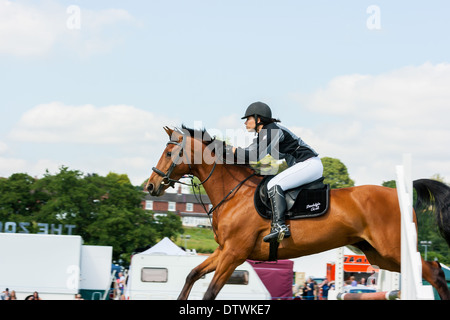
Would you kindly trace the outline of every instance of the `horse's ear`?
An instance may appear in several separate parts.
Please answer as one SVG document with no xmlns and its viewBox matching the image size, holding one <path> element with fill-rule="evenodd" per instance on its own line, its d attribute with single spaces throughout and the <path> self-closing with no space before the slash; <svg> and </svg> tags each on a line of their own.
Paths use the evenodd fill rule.
<svg viewBox="0 0 450 320">
<path fill-rule="evenodd" d="M 174 130 L 170 129 L 168 126 L 164 126 L 166 127 L 163 127 L 166 133 L 168 134 L 169 138 L 173 136 L 172 135 Z"/>
<path fill-rule="evenodd" d="M 170 141 L 180 141 L 181 138 L 182 140 L 182 136 L 177 130 L 171 129 L 167 126 L 163 127 L 167 134 L 168 134 Z"/>
</svg>

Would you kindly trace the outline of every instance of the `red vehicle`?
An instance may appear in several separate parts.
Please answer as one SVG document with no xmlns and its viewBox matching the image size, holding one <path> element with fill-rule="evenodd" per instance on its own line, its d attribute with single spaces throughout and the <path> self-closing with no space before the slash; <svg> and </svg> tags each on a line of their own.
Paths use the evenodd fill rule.
<svg viewBox="0 0 450 320">
<path fill-rule="evenodd" d="M 355 280 L 359 282 L 361 278 L 367 278 L 373 274 L 374 272 L 378 272 L 379 269 L 374 268 L 368 261 L 365 255 L 344 255 L 344 280 L 348 280 L 351 276 L 355 276 Z M 327 278 L 330 282 L 335 280 L 335 263 L 327 263 Z"/>
</svg>

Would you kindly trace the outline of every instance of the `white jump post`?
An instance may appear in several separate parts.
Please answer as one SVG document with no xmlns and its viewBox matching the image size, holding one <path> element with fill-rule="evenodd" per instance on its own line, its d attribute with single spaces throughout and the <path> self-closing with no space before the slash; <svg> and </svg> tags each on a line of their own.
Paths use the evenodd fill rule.
<svg viewBox="0 0 450 320">
<path fill-rule="evenodd" d="M 343 290 L 344 284 L 344 247 L 341 247 L 337 249 L 337 255 L 335 265 L 335 288 L 336 292 L 340 292 Z"/>
<path fill-rule="evenodd" d="M 328 295 L 328 300 L 337 300 L 337 296 L 342 292 L 344 285 L 344 247 L 340 247 L 336 249 L 335 275 L 335 284 L 334 289 L 329 290 Z"/>
<path fill-rule="evenodd" d="M 416 227 L 413 221 L 413 188 L 411 174 L 411 154 L 403 154 L 403 165 L 396 166 L 396 173 L 397 177 L 396 182 L 398 197 L 401 213 L 401 300 L 434 300 L 434 295 L 431 285 L 422 285 L 422 269 L 421 256 L 417 249 L 417 236 Z"/>
</svg>

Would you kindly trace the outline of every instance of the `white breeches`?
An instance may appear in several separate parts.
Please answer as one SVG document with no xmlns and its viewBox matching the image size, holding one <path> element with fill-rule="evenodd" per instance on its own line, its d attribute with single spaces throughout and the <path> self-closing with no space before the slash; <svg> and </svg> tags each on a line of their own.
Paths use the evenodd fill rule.
<svg viewBox="0 0 450 320">
<path fill-rule="evenodd" d="M 291 167 L 288 168 L 271 179 L 267 186 L 270 190 L 273 186 L 278 185 L 285 191 L 316 180 L 322 177 L 323 173 L 323 166 L 321 161 L 319 157 L 314 157 L 305 161 L 297 163 Z"/>
</svg>

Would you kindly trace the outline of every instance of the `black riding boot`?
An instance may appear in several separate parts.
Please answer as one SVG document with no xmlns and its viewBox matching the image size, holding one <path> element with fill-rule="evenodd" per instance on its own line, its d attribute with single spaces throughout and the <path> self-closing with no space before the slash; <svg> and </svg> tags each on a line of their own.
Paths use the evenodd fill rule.
<svg viewBox="0 0 450 320">
<path fill-rule="evenodd" d="M 276 239 L 277 241 L 281 242 L 285 238 L 290 237 L 291 234 L 288 227 L 285 224 L 286 202 L 284 192 L 280 186 L 276 185 L 269 190 L 268 191 L 268 195 L 271 202 L 272 210 L 272 228 L 270 234 L 264 237 L 263 242 L 270 242 Z"/>
</svg>

